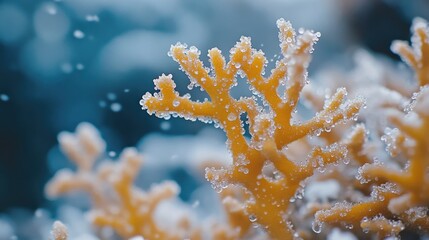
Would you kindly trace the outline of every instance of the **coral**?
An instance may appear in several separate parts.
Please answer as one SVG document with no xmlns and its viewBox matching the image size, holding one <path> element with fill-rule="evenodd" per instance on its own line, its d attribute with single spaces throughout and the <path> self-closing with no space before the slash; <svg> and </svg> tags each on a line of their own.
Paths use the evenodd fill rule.
<svg viewBox="0 0 429 240">
<path fill-rule="evenodd" d="M 59 140 L 61 148 L 65 155 L 77 165 L 77 171 L 73 172 L 67 169 L 60 170 L 47 185 L 46 190 L 48 196 L 54 198 L 72 191 L 83 190 L 91 196 L 93 208 L 89 213 L 90 220 L 98 227 L 111 227 L 117 234 L 124 238 L 129 238 L 135 236 L 143 236 L 149 239 L 182 239 L 196 233 L 192 230 L 188 219 L 183 219 L 182 226 L 171 226 L 171 230 L 160 228 L 154 217 L 154 212 L 159 204 L 163 201 L 174 197 L 178 194 L 179 188 L 174 182 L 168 181 L 153 186 L 146 193 L 132 184 L 143 162 L 142 157 L 134 148 L 127 148 L 123 150 L 117 162 L 104 161 L 100 166 L 95 167 L 96 160 L 100 158 L 105 148 L 105 143 L 96 129 L 88 123 L 82 123 L 77 128 L 75 134 L 66 132 L 59 134 Z"/>
<path fill-rule="evenodd" d="M 162 202 L 176 197 L 179 191 L 177 183 L 166 181 L 155 185 L 145 192 L 133 184 L 143 163 L 142 157 L 135 148 L 126 148 L 116 161 L 102 160 L 106 144 L 92 124 L 84 123 L 78 126 L 75 133 L 60 133 L 59 140 L 62 151 L 78 167 L 75 172 L 65 169 L 59 171 L 46 187 L 47 195 L 55 198 L 73 191 L 82 190 L 90 194 L 93 206 L 87 215 L 95 226 L 112 228 L 120 238 L 171 239 L 301 239 L 328 238 L 335 235 L 382 239 L 401 236 L 405 230 L 415 233 L 429 233 L 429 141 L 426 134 L 429 130 L 429 27 L 425 20 L 418 18 L 413 21 L 411 45 L 403 41 L 394 41 L 391 47 L 413 71 L 417 81 L 413 85 L 401 80 L 404 76 L 395 69 L 363 52 L 359 53 L 359 66 L 349 75 L 337 74 L 328 82 L 308 85 L 308 70 L 314 46 L 321 34 L 301 29 L 297 34 L 290 23 L 282 19 L 277 20 L 281 54 L 270 74 L 266 73 L 267 60 L 262 51 L 252 48 L 251 39 L 243 36 L 231 50 L 228 62 L 218 48 L 208 50 L 211 68 L 205 67 L 200 58 L 201 52 L 195 47 L 178 43 L 171 47 L 169 54 L 191 80 L 188 89 L 198 87 L 210 97 L 204 101 L 192 100 L 190 94 L 178 94 L 172 75 L 163 74 L 154 81 L 155 93 L 145 93 L 140 103 L 147 112 L 161 118 L 177 117 L 211 123 L 224 130 L 232 163 L 213 161 L 213 156 L 205 156 L 196 164 L 198 171 L 205 167 L 205 175 L 219 195 L 225 215 L 224 221 L 201 221 L 196 225 L 189 216 L 182 217 L 172 224 L 161 224 L 155 213 Z M 231 91 L 240 81 L 246 82 L 253 95 L 234 98 Z M 297 111 L 301 96 L 316 114 L 309 119 L 303 119 Z M 53 238 L 65 240 L 69 236 L 63 223 L 55 222 L 52 231 Z M 361 94 L 368 98 L 365 109 Z M 342 82 L 350 77 L 352 81 Z"/>
<path fill-rule="evenodd" d="M 68 238 L 68 233 L 67 229 L 65 225 L 59 221 L 55 221 L 52 227 L 51 236 L 52 234 L 53 240 L 67 240 Z"/>
<path fill-rule="evenodd" d="M 421 230 L 427 229 L 426 226 L 427 220 L 422 218 L 427 218 L 427 207 L 429 204 L 427 192 L 428 181 L 427 172 L 429 167 L 427 159 L 429 146 L 427 138 L 424 133 L 428 131 L 429 116 L 427 114 L 429 94 L 429 90 L 427 86 L 420 90 L 410 108 L 412 110 L 406 114 L 399 112 L 390 116 L 391 121 L 397 126 L 397 131 L 393 131 L 391 138 L 387 138 L 388 148 L 400 149 L 409 161 L 403 170 L 392 167 L 387 167 L 383 164 L 379 163 L 366 163 L 359 169 L 360 173 L 359 178 L 364 182 L 368 182 L 372 180 L 385 183 L 372 191 L 371 196 L 368 200 L 354 205 L 341 205 L 335 206 L 331 209 L 319 211 L 316 215 L 316 221 L 329 223 L 346 222 L 357 226 L 362 225 L 361 221 L 365 218 L 371 218 L 381 214 L 382 216 L 395 219 L 399 219 L 405 226 Z M 420 216 L 411 220 L 410 214 L 416 214 Z M 396 225 L 396 221 L 390 221 L 390 223 Z M 396 235 L 400 231 L 393 231 Z M 424 208 L 417 209 L 419 206 Z M 365 225 L 369 224 L 365 221 Z"/>
<path fill-rule="evenodd" d="M 386 116 L 392 126 L 385 129 L 385 134 L 382 138 L 386 145 L 386 150 L 392 156 L 386 163 L 378 161 L 362 162 L 359 157 L 369 158 L 365 153 L 354 157 L 361 165 L 357 178 L 364 184 L 372 184 L 373 189 L 370 196 L 362 201 L 352 204 L 348 203 L 336 204 L 332 208 L 318 211 L 315 216 L 317 226 L 323 223 L 348 225 L 362 229 L 367 233 L 371 232 L 376 233 L 379 238 L 390 236 L 398 236 L 403 229 L 412 229 L 416 231 L 428 231 L 428 208 L 429 204 L 428 191 L 428 180 L 429 162 L 427 158 L 429 146 L 428 139 L 425 135 L 429 127 L 429 117 L 428 113 L 429 105 L 428 71 L 429 61 L 428 57 L 429 51 L 429 28 L 427 22 L 418 18 L 413 23 L 412 47 L 401 41 L 395 41 L 392 45 L 392 50 L 400 55 L 414 70 L 420 89 L 412 95 L 407 106 L 403 110 L 395 108 L 390 110 Z M 363 149 L 363 145 L 356 145 L 359 152 Z"/>
<path fill-rule="evenodd" d="M 219 49 L 214 48 L 208 51 L 212 69 L 205 68 L 199 58 L 200 52 L 195 46 L 187 49 L 185 45 L 179 43 L 171 47 L 169 53 L 191 80 L 191 86 L 199 86 L 208 93 L 210 99 L 203 102 L 192 101 L 189 94 L 180 96 L 171 75 L 163 75 L 154 80 L 155 89 L 160 91 L 154 94 L 146 93 L 140 103 L 151 114 L 168 119 L 172 116 L 193 120 L 197 119 L 206 122 L 213 122 L 224 130 L 228 139 L 228 145 L 233 158 L 233 165 L 219 169 L 209 168 L 205 174 L 218 191 L 235 185 L 244 188 L 247 197 L 244 202 L 245 212 L 250 222 L 260 225 L 273 239 L 291 239 L 297 231 L 293 229 L 288 210 L 291 202 L 298 198 L 307 178 L 311 177 L 319 170 L 333 163 L 337 163 L 346 156 L 347 148 L 337 142 L 327 145 L 314 147 L 306 158 L 295 159 L 287 155 L 287 146 L 310 135 L 317 135 L 323 131 L 329 131 L 340 122 L 355 118 L 364 101 L 358 98 L 351 101 L 345 101 L 347 91 L 341 87 L 330 99 L 326 100 L 323 109 L 317 113 L 315 117 L 303 122 L 296 120 L 294 116 L 301 92 L 307 81 L 307 69 L 311 59 L 311 54 L 320 34 L 308 30 L 296 34 L 290 23 L 280 18 L 277 22 L 282 56 L 269 76 L 265 77 L 265 66 L 267 62 L 263 52 L 252 49 L 250 38 L 242 37 L 230 51 L 230 59 L 227 63 Z M 237 84 L 236 74 L 247 77 L 247 82 L 254 93 L 254 97 L 243 97 L 236 99 L 230 95 L 230 89 Z M 241 118 L 247 114 L 247 129 Z M 246 129 L 250 135 L 250 139 L 246 139 Z M 263 105 L 258 105 L 258 100 L 262 100 Z"/>
<path fill-rule="evenodd" d="M 429 84 L 429 44 L 428 23 L 423 19 L 419 18 L 415 18 L 412 27 L 413 35 L 411 41 L 412 46 L 410 46 L 404 41 L 399 41 L 401 40 L 394 41 L 391 48 L 393 52 L 397 53 L 414 71 L 419 85 L 422 86 Z"/>
</svg>

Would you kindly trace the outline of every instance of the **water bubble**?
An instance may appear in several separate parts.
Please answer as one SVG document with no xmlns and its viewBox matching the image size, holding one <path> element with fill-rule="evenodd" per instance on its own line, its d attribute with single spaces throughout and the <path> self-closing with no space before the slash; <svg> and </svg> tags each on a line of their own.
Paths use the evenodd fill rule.
<svg viewBox="0 0 429 240">
<path fill-rule="evenodd" d="M 200 205 L 200 201 L 198 200 L 194 201 L 192 204 L 192 208 L 196 208 Z"/>
<path fill-rule="evenodd" d="M 241 167 L 237 170 L 240 172 L 245 173 L 243 174 L 248 174 L 249 173 L 249 169 L 244 167 Z"/>
<path fill-rule="evenodd" d="M 237 119 L 237 116 L 235 114 L 231 113 L 227 116 L 227 117 L 229 121 L 233 121 Z"/>
<path fill-rule="evenodd" d="M 76 65 L 76 69 L 79 70 L 83 70 L 85 67 L 83 64 L 79 63 L 77 64 Z"/>
<path fill-rule="evenodd" d="M 161 130 L 166 131 L 170 130 L 171 128 L 171 123 L 167 121 L 163 121 L 160 125 Z"/>
<path fill-rule="evenodd" d="M 180 101 L 176 100 L 173 101 L 173 106 L 176 107 L 178 107 L 180 105 Z"/>
<path fill-rule="evenodd" d="M 130 238 L 128 239 L 130 240 L 145 240 L 143 236 L 134 236 Z"/>
<path fill-rule="evenodd" d="M 71 64 L 67 62 L 68 63 L 63 63 L 61 66 L 61 71 L 66 74 L 69 74 L 73 72 L 73 68 L 72 64 Z"/>
<path fill-rule="evenodd" d="M 40 218 L 43 217 L 43 213 L 44 213 L 42 209 L 41 210 L 40 208 L 36 210 L 34 214 L 36 218 Z"/>
<path fill-rule="evenodd" d="M 350 158 L 346 157 L 344 158 L 343 159 L 343 163 L 347 165 L 348 164 L 350 163 Z"/>
<path fill-rule="evenodd" d="M 118 112 L 122 110 L 122 105 L 119 103 L 112 103 L 110 107 L 113 112 Z"/>
<path fill-rule="evenodd" d="M 313 221 L 312 226 L 312 230 L 316 233 L 321 233 L 322 229 L 322 223 L 321 223 L 317 221 Z"/>
<path fill-rule="evenodd" d="M 4 102 L 6 102 L 10 100 L 9 96 L 5 94 L 0 94 L 0 100 Z"/>
<path fill-rule="evenodd" d="M 114 151 L 109 151 L 108 154 L 108 156 L 112 158 L 116 157 L 116 152 Z"/>
<path fill-rule="evenodd" d="M 106 103 L 106 102 L 102 100 L 103 101 L 99 101 L 99 105 L 101 108 L 105 108 L 107 104 Z"/>
<path fill-rule="evenodd" d="M 117 95 L 114 93 L 108 93 L 107 95 L 107 99 L 111 101 L 113 101 L 117 99 Z"/>
<path fill-rule="evenodd" d="M 99 22 L 99 17 L 96 15 L 87 15 L 85 19 L 87 20 L 85 21 L 92 22 Z"/>
<path fill-rule="evenodd" d="M 46 10 L 48 14 L 53 15 L 57 14 L 57 10 L 56 6 L 52 5 L 48 4 L 50 5 L 46 5 Z"/>
<path fill-rule="evenodd" d="M 318 130 L 315 130 L 314 134 L 317 136 L 320 136 L 322 131 L 321 129 L 316 129 Z"/>
<path fill-rule="evenodd" d="M 80 30 L 76 30 L 73 32 L 73 36 L 77 39 L 83 39 L 85 36 L 84 32 L 83 32 Z"/>
<path fill-rule="evenodd" d="M 249 214 L 249 218 L 250 222 L 254 223 L 255 222 L 257 221 L 257 217 L 255 215 L 251 214 L 250 216 Z"/>
<path fill-rule="evenodd" d="M 192 82 L 187 86 L 188 90 L 192 90 L 193 89 L 195 84 Z"/>
</svg>

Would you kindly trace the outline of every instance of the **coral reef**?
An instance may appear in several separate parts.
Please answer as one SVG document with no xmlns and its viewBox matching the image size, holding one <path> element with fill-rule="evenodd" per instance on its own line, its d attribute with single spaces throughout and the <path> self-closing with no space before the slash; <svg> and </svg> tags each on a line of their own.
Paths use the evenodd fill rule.
<svg viewBox="0 0 429 240">
<path fill-rule="evenodd" d="M 269 75 L 265 68 L 269 62 L 262 51 L 252 48 L 250 37 L 242 37 L 230 51 L 228 62 L 217 47 L 208 51 L 211 68 L 205 67 L 200 57 L 201 52 L 195 47 L 179 43 L 171 47 L 169 54 L 180 66 L 190 79 L 189 89 L 198 87 L 210 97 L 204 101 L 192 100 L 190 94 L 179 94 L 172 76 L 163 74 L 153 81 L 157 92 L 144 94 L 140 103 L 148 113 L 166 119 L 177 117 L 211 123 L 225 132 L 231 163 L 208 157 L 200 160 L 198 168 L 205 167 L 205 176 L 218 194 L 226 219 L 210 221 L 184 216 L 168 226 L 160 222 L 155 213 L 165 201 L 177 198 L 179 185 L 172 181 L 165 181 L 145 191 L 133 184 L 143 163 L 143 158 L 136 148 L 125 148 L 116 161 L 104 159 L 105 143 L 96 129 L 91 124 L 83 123 L 78 126 L 75 133 L 61 133 L 58 137 L 62 151 L 78 168 L 75 172 L 65 169 L 59 171 L 46 187 L 46 194 L 53 199 L 73 191 L 86 191 L 93 202 L 88 217 L 97 228 L 111 228 L 119 238 L 170 239 L 336 239 L 381 239 L 409 234 L 429 234 L 429 161 L 429 140 L 425 134 L 429 129 L 429 26 L 425 20 L 418 18 L 413 21 L 411 45 L 403 41 L 394 41 L 392 48 L 412 70 L 417 81 L 410 85 L 401 74 L 396 74 L 397 69 L 380 62 L 366 53 L 359 53 L 362 62 L 348 75 L 328 73 L 329 81 L 309 84 L 308 69 L 315 46 L 321 33 L 300 29 L 297 34 L 291 24 L 283 19 L 277 21 L 281 54 Z M 230 90 L 243 81 L 252 92 L 252 96 L 233 97 Z M 68 239 L 67 228 L 61 223 L 55 221 L 52 232 L 53 239 Z M 308 119 L 301 116 L 301 108 L 297 106 L 303 101 L 316 115 Z M 361 74 L 371 67 L 379 69 L 371 76 L 364 80 Z"/>
<path fill-rule="evenodd" d="M 392 108 L 386 116 L 391 126 L 385 129 L 385 134 L 382 138 L 386 145 L 386 151 L 392 156 L 385 162 L 377 161 L 361 162 L 357 177 L 362 184 L 372 183 L 373 188 L 369 197 L 354 204 L 344 203 L 337 203 L 332 208 L 319 211 L 315 215 L 317 224 L 327 223 L 334 224 L 339 223 L 362 229 L 366 233 L 371 232 L 382 238 L 390 236 L 398 236 L 403 229 L 411 229 L 418 232 L 427 232 L 429 228 L 428 213 L 428 191 L 427 187 L 428 179 L 428 139 L 425 133 L 428 128 L 428 107 L 429 91 L 427 85 L 427 70 L 429 66 L 428 56 L 429 52 L 429 30 L 428 23 L 422 19 L 416 18 L 412 26 L 413 34 L 411 47 L 402 41 L 395 41 L 392 45 L 392 50 L 400 55 L 404 60 L 414 71 L 420 89 L 410 97 L 404 109 Z M 365 157 L 365 153 L 361 151 L 361 156 Z M 356 150 L 363 149 L 363 144 Z"/>
</svg>

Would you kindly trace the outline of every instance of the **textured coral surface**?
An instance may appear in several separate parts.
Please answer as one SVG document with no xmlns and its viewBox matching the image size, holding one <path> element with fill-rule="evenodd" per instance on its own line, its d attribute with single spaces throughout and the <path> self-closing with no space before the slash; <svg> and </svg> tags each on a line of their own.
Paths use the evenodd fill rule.
<svg viewBox="0 0 429 240">
<path fill-rule="evenodd" d="M 205 176 L 218 195 L 225 218 L 209 222 L 194 220 L 190 213 L 167 226 L 156 217 L 157 209 L 165 207 L 164 202 L 176 198 L 181 188 L 173 181 L 165 181 L 144 191 L 133 184 L 145 160 L 136 148 L 126 148 L 115 162 L 102 159 L 106 144 L 92 124 L 83 123 L 78 126 L 75 133 L 60 133 L 59 140 L 62 151 L 77 167 L 76 171 L 65 169 L 59 171 L 46 187 L 47 196 L 56 197 L 72 191 L 83 190 L 90 195 L 93 205 L 87 216 L 98 229 L 108 228 L 114 230 L 115 236 L 126 239 L 251 239 L 383 239 L 387 237 L 414 236 L 427 234 L 429 230 L 428 208 L 429 204 L 429 141 L 427 135 L 429 123 L 429 27 L 425 20 L 416 17 L 413 24 L 411 44 L 396 40 L 391 47 L 415 73 L 415 85 L 410 85 L 399 75 L 378 75 L 376 81 L 366 82 L 360 75 L 334 76 L 327 82 L 309 83 L 308 70 L 315 44 L 319 39 L 321 33 L 300 29 L 297 33 L 290 23 L 282 19 L 277 20 L 281 53 L 271 70 L 265 70 L 269 62 L 262 51 L 253 48 L 249 37 L 242 37 L 230 51 L 228 60 L 217 47 L 208 51 L 210 67 L 205 67 L 200 57 L 201 52 L 196 47 L 178 43 L 171 47 L 169 54 L 180 66 L 190 80 L 189 90 L 197 86 L 209 96 L 202 101 L 194 100 L 189 93 L 182 94 L 177 91 L 172 75 L 163 74 L 153 81 L 157 92 L 144 94 L 140 103 L 149 114 L 168 119 L 176 117 L 213 124 L 224 131 L 227 139 L 226 144 L 232 159 L 230 163 L 213 160 L 201 159 L 201 166 L 205 167 Z M 52 232 L 53 238 L 57 240 L 68 239 L 67 227 L 55 221 Z M 232 97 L 231 90 L 242 82 L 253 92 L 251 96 Z M 305 112 L 314 111 L 314 117 L 302 117 L 301 97 L 310 108 Z M 364 55 L 363 58 L 388 72 L 395 71 Z M 364 71 L 372 64 L 361 64 L 359 71 Z M 343 78 L 351 78 L 346 83 Z"/>
<path fill-rule="evenodd" d="M 263 52 L 252 49 L 250 38 L 242 37 L 230 51 L 229 61 L 226 62 L 219 49 L 213 48 L 208 52 L 212 69 L 205 68 L 199 59 L 200 51 L 194 47 L 187 48 L 182 44 L 173 45 L 169 54 L 180 64 L 181 68 L 191 79 L 191 84 L 197 85 L 209 94 L 210 100 L 200 102 L 190 101 L 190 95 L 179 96 L 171 75 L 163 75 L 154 81 L 158 93 L 144 95 L 141 104 L 150 114 L 154 113 L 159 117 L 169 118 L 170 114 L 188 119 L 198 119 L 204 121 L 213 121 L 225 131 L 228 139 L 228 146 L 233 157 L 233 165 L 219 169 L 207 169 L 207 177 L 219 191 L 234 185 L 242 187 L 248 195 L 245 201 L 245 211 L 251 222 L 259 224 L 274 239 L 290 239 L 295 232 L 288 213 L 289 205 L 298 190 L 304 186 L 304 181 L 313 175 L 316 169 L 337 162 L 345 157 L 346 148 L 337 142 L 326 146 L 315 147 L 303 159 L 291 159 L 285 151 L 288 145 L 309 135 L 332 128 L 338 123 L 355 117 L 363 102 L 359 99 L 345 102 L 346 90 L 341 87 L 331 98 L 326 100 L 324 108 L 312 118 L 302 122 L 293 119 L 301 92 L 307 81 L 307 69 L 309 65 L 313 48 L 320 34 L 308 30 L 297 34 L 289 22 L 279 18 L 277 22 L 282 58 L 276 62 L 276 66 L 269 75 L 265 73 L 266 59 Z M 235 99 L 230 96 L 230 89 L 237 83 L 236 74 L 245 76 L 254 96 Z M 240 117 L 246 113 L 250 140 L 245 137 L 245 126 Z M 258 105 L 259 99 L 264 104 Z"/>
</svg>

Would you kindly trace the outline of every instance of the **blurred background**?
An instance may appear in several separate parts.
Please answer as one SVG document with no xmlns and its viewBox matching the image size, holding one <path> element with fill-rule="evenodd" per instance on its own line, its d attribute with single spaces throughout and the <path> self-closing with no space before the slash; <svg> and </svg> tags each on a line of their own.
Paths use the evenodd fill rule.
<svg viewBox="0 0 429 240">
<path fill-rule="evenodd" d="M 208 48 L 219 47 L 225 54 L 242 35 L 251 36 L 254 48 L 264 50 L 268 59 L 274 58 L 279 51 L 275 21 L 281 17 L 291 21 L 296 28 L 302 27 L 322 32 L 322 38 L 316 46 L 310 75 L 327 65 L 337 65 L 343 68 L 351 67 L 353 53 L 360 48 L 395 59 L 390 52 L 390 42 L 395 39 L 409 39 L 409 27 L 414 16 L 429 18 L 429 0 L 263 0 L 50 0 L 2 0 L 0 7 L 0 212 L 6 214 L 18 208 L 32 210 L 49 205 L 43 194 L 44 185 L 58 167 L 54 162 L 56 135 L 63 130 L 71 131 L 82 121 L 91 122 L 100 129 L 108 143 L 108 151 L 119 152 L 124 146 L 134 146 L 143 136 L 153 132 L 162 132 L 169 135 L 196 134 L 204 125 L 200 123 L 187 124 L 184 120 L 174 119 L 167 122 L 149 115 L 140 109 L 139 100 L 146 91 L 153 91 L 152 80 L 162 73 L 172 73 L 179 85 L 179 91 L 186 92 L 188 81 L 185 75 L 178 70 L 178 65 L 167 56 L 170 45 L 179 42 L 197 46 L 202 52 L 202 57 L 205 62 Z M 186 173 L 178 171 L 179 178 L 186 179 Z"/>
</svg>

